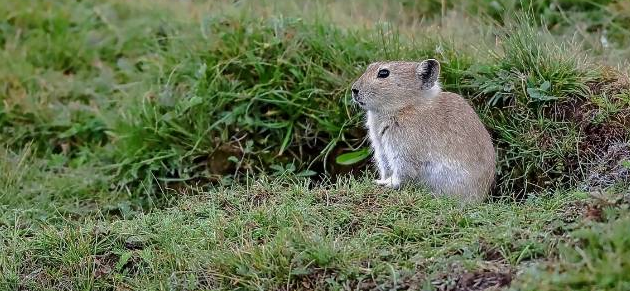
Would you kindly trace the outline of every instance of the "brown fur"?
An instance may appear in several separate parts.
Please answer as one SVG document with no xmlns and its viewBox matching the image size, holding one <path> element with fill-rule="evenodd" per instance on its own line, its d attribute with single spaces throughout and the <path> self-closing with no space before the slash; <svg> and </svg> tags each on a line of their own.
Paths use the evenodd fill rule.
<svg viewBox="0 0 630 291">
<path fill-rule="evenodd" d="M 442 92 L 436 79 L 439 74 L 439 63 L 434 60 L 428 60 L 421 63 L 413 62 L 380 62 L 371 64 L 366 71 L 353 85 L 353 99 L 367 111 L 367 125 L 380 175 L 377 183 L 397 188 L 402 184 L 409 182 L 419 182 L 425 184 L 435 193 L 456 196 L 465 201 L 479 201 L 486 197 L 493 183 L 495 174 L 495 153 L 489 134 L 473 109 L 464 98 L 454 93 Z M 377 77 L 379 71 L 384 69 L 389 70 L 389 75 L 384 78 Z"/>
</svg>

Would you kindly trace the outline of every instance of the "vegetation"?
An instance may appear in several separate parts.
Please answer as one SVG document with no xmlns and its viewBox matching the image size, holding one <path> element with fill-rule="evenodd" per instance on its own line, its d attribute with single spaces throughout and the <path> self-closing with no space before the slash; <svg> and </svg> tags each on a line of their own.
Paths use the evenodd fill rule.
<svg viewBox="0 0 630 291">
<path fill-rule="evenodd" d="M 11 0 L 0 8 L 0 266 L 0 289 L 19 290 L 241 289 L 245 290 L 344 289 L 375 290 L 395 289 L 482 290 L 492 287 L 520 290 L 624 290 L 630 287 L 628 215 L 630 84 L 626 71 L 630 40 L 630 5 L 624 0 L 579 0 L 333 1 L 73 1 Z M 350 102 L 348 87 L 370 61 L 385 59 L 418 60 L 431 57 L 442 62 L 442 86 L 469 99 L 492 134 L 499 156 L 497 192 L 483 205 L 463 207 L 447 199 L 436 199 L 422 189 L 386 190 L 372 185 L 361 112 Z"/>
</svg>

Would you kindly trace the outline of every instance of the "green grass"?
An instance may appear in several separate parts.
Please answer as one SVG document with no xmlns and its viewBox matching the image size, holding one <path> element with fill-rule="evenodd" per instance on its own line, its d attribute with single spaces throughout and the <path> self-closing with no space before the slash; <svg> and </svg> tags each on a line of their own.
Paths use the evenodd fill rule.
<svg viewBox="0 0 630 291">
<path fill-rule="evenodd" d="M 25 8 L 10 13 L 5 25 L 9 37 L 3 56 L 12 65 L 3 72 L 6 96 L 2 111 L 3 135 L 10 139 L 6 144 L 16 151 L 30 143 L 42 154 L 61 153 L 70 158 L 99 160 L 116 186 L 139 196 L 156 189 L 182 183 L 224 182 L 237 179 L 247 172 L 259 173 L 271 169 L 281 173 L 288 169 L 298 175 L 337 174 L 349 171 L 334 162 L 341 154 L 359 150 L 365 146 L 361 112 L 350 105 L 347 88 L 367 63 L 380 59 L 418 59 L 435 57 L 443 63 L 445 88 L 468 96 L 493 134 L 499 155 L 499 189 L 503 196 L 521 197 L 526 193 L 575 185 L 588 169 L 583 161 L 593 160 L 592 148 L 602 148 L 600 144 L 581 146 L 589 137 L 584 128 L 593 124 L 558 111 L 568 106 L 589 104 L 582 116 L 599 110 L 599 104 L 590 102 L 590 85 L 610 82 L 594 63 L 585 58 L 583 50 L 573 43 L 561 40 L 536 25 L 536 20 L 525 15 L 502 26 L 480 23 L 475 31 L 484 40 L 488 31 L 497 36 L 494 42 L 477 40 L 470 51 L 466 40 L 459 40 L 452 34 L 470 23 L 460 21 L 445 29 L 418 27 L 421 33 L 416 35 L 408 28 L 382 24 L 374 28 L 341 28 L 321 19 L 307 21 L 292 17 L 253 18 L 248 13 L 204 15 L 196 22 L 178 18 L 165 23 L 165 10 L 114 2 L 97 5 L 88 2 L 73 6 L 72 18 L 61 1 L 47 6 L 47 10 L 36 11 Z M 137 10 L 149 14 L 144 23 L 134 16 Z M 627 87 L 619 87 L 613 94 L 627 96 Z M 598 121 L 606 128 L 616 116 Z M 627 132 L 621 132 L 617 138 L 627 140 Z M 365 167 L 364 161 L 355 170 Z"/>
<path fill-rule="evenodd" d="M 3 284 L 9 288 L 44 289 L 107 289 L 111 288 L 196 290 L 209 288 L 250 290 L 367 288 L 414 288 L 462 283 L 466 272 L 489 278 L 509 278 L 517 272 L 528 271 L 518 284 L 536 291 L 534 284 L 555 290 L 556 286 L 586 287 L 590 284 L 621 288 L 629 282 L 626 257 L 627 253 L 628 197 L 610 193 L 598 199 L 585 199 L 582 193 L 560 193 L 519 203 L 495 202 L 473 207 L 462 207 L 456 201 L 433 197 L 426 192 L 416 189 L 393 191 L 374 186 L 367 180 L 343 180 L 338 183 L 315 187 L 303 180 L 277 180 L 260 179 L 243 186 L 212 189 L 197 188 L 191 197 L 180 200 L 174 207 L 147 213 L 135 212 L 122 219 L 104 219 L 101 213 L 53 225 L 28 225 L 20 212 L 6 222 L 2 237 L 5 252 L 2 257 Z M 550 260 L 553 276 L 540 275 L 540 260 Z"/>
<path fill-rule="evenodd" d="M 630 84 L 624 62 L 628 56 L 630 7 L 623 1 L 426 1 L 422 6 L 412 1 L 219 1 L 13 1 L 0 7 L 0 284 L 0 290 L 189 290 L 220 289 L 261 290 L 326 289 L 379 290 L 422 289 L 455 290 L 476 284 L 480 290 L 495 284 L 516 290 L 624 290 L 628 288 L 628 204 Z M 371 185 L 362 112 L 349 101 L 348 87 L 369 62 L 386 59 L 418 60 L 431 57 L 441 61 L 443 88 L 461 94 L 471 102 L 492 135 L 498 154 L 497 194 L 483 204 L 465 207 L 420 189 L 387 190 Z M 349 165 L 337 163 L 349 152 L 363 159 Z"/>
</svg>

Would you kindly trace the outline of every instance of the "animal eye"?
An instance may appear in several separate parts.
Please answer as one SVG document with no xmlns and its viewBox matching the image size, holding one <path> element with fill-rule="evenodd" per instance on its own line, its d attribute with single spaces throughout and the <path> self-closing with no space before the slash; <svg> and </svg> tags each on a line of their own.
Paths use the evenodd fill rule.
<svg viewBox="0 0 630 291">
<path fill-rule="evenodd" d="M 388 72 L 390 71 L 386 69 L 383 69 L 379 70 L 377 77 L 380 78 L 386 78 L 388 77 L 390 72 Z"/>
</svg>

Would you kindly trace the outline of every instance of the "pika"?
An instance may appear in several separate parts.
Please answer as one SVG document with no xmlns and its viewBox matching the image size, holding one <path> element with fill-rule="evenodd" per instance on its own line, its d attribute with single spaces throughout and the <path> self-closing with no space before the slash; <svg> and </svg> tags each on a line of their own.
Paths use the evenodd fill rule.
<svg viewBox="0 0 630 291">
<path fill-rule="evenodd" d="M 366 126 L 380 177 L 375 183 L 397 189 L 405 183 L 422 183 L 435 194 L 454 196 L 465 202 L 479 202 L 485 199 L 494 183 L 496 160 L 494 149 L 490 135 L 470 104 L 458 94 L 442 91 L 439 83 L 440 65 L 437 60 L 430 59 L 420 62 L 377 62 L 370 64 L 362 75 L 352 86 L 352 100 L 367 112 Z"/>
</svg>

